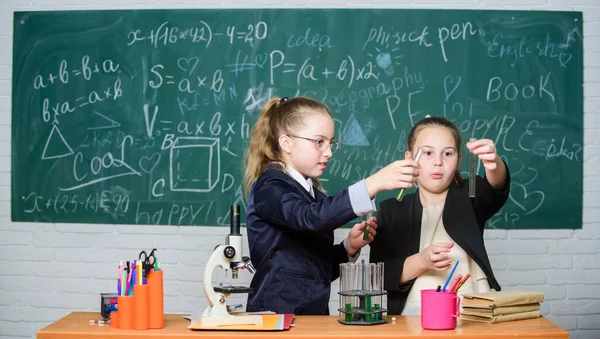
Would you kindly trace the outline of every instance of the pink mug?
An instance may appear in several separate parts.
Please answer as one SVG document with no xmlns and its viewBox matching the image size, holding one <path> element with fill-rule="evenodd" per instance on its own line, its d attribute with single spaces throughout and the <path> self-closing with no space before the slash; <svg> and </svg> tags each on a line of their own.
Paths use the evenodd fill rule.
<svg viewBox="0 0 600 339">
<path fill-rule="evenodd" d="M 460 315 L 460 297 L 454 292 L 438 292 L 434 289 L 428 289 L 426 290 L 421 290 L 421 325 L 423 329 L 436 330 L 446 330 L 456 328 L 457 319 Z"/>
</svg>

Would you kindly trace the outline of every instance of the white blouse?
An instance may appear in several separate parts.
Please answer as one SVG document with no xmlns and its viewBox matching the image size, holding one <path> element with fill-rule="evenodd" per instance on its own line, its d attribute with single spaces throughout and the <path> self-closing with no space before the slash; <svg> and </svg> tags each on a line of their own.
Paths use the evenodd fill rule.
<svg viewBox="0 0 600 339">
<path fill-rule="evenodd" d="M 481 269 L 467 254 L 462 248 L 453 241 L 446 231 L 442 221 L 443 205 L 424 207 L 423 209 L 420 244 L 419 252 L 434 243 L 443 242 L 454 243 L 454 245 L 448 254 L 452 261 L 452 265 L 450 269 L 442 271 L 427 270 L 416 279 L 408 296 L 402 315 L 421 315 L 420 303 L 421 299 L 421 290 L 426 289 L 436 289 L 438 285 L 443 286 L 448 277 L 455 262 L 460 261 L 447 287 L 448 289 L 456 277 L 460 274 L 464 277 L 468 273 L 471 275 L 468 281 L 459 289 L 458 294 L 477 292 L 489 292 L 490 288 L 487 278 Z"/>
</svg>

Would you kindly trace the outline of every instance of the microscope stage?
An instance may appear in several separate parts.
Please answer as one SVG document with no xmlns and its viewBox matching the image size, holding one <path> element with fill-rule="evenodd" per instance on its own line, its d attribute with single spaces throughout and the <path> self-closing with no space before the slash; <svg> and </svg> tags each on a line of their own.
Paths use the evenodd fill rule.
<svg viewBox="0 0 600 339">
<path fill-rule="evenodd" d="M 254 289 L 250 287 L 240 286 L 221 286 L 217 287 L 214 287 L 214 291 L 220 293 L 230 294 L 237 293 L 253 293 Z"/>
</svg>

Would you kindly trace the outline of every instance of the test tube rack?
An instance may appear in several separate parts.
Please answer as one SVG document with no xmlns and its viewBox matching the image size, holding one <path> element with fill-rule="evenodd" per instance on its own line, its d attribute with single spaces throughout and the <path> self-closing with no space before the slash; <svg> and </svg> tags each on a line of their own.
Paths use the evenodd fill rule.
<svg viewBox="0 0 600 339">
<path fill-rule="evenodd" d="M 346 263 L 340 264 L 340 291 L 337 293 L 340 295 L 338 312 L 340 316 L 337 322 L 347 325 L 374 325 L 387 323 L 386 317 L 384 316 L 387 312 L 387 293 L 383 288 L 383 263 L 377 263 L 365 264 L 364 259 L 359 263 Z"/>
<path fill-rule="evenodd" d="M 340 291 L 341 299 L 350 298 L 354 298 L 358 299 L 358 306 L 353 306 L 352 302 L 344 302 L 344 308 L 338 308 L 340 315 L 338 322 L 347 325 L 374 325 L 387 323 L 387 321 L 383 315 L 388 310 L 381 306 L 381 303 L 373 303 L 374 299 L 382 299 L 382 296 L 387 295 L 387 291 L 380 291 L 357 290 L 353 291 Z"/>
</svg>

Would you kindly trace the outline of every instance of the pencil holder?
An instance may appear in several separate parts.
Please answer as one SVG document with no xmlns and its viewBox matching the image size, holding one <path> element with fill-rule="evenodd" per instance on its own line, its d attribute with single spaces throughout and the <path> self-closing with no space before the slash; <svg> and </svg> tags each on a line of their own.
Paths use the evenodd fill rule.
<svg viewBox="0 0 600 339">
<path fill-rule="evenodd" d="M 148 305 L 149 297 L 148 290 L 148 285 L 134 285 L 134 330 L 147 330 L 149 327 L 149 323 L 148 319 L 149 313 Z"/>
<path fill-rule="evenodd" d="M 363 259 L 360 263 L 346 263 L 340 264 L 340 299 L 340 304 L 338 310 L 340 314 L 338 322 L 348 325 L 372 325 L 388 323 L 383 314 L 387 312 L 387 293 L 383 288 L 383 273 L 384 263 L 377 263 L 365 264 Z"/>
<path fill-rule="evenodd" d="M 147 278 L 148 292 L 149 297 L 148 300 L 148 321 L 150 329 L 160 329 L 164 328 L 164 305 L 163 282 L 163 269 L 158 271 L 150 271 Z"/>
<path fill-rule="evenodd" d="M 120 324 L 119 323 L 119 316 L 118 311 L 116 311 L 110 313 L 110 324 L 111 328 L 116 328 L 118 329 Z"/>
<path fill-rule="evenodd" d="M 102 320 L 108 321 L 112 312 L 116 312 L 118 308 L 117 298 L 119 294 L 115 293 L 101 293 L 101 305 L 100 307 Z"/>
<path fill-rule="evenodd" d="M 124 329 L 134 329 L 134 296 L 119 296 L 118 299 L 119 319 L 118 324 L 119 322 L 119 328 Z"/>
<path fill-rule="evenodd" d="M 457 319 L 460 315 L 460 297 L 457 296 L 456 292 L 438 292 L 433 289 L 427 289 L 425 290 L 421 290 L 421 325 L 423 329 L 436 330 L 446 330 L 456 328 L 457 323 Z"/>
</svg>

